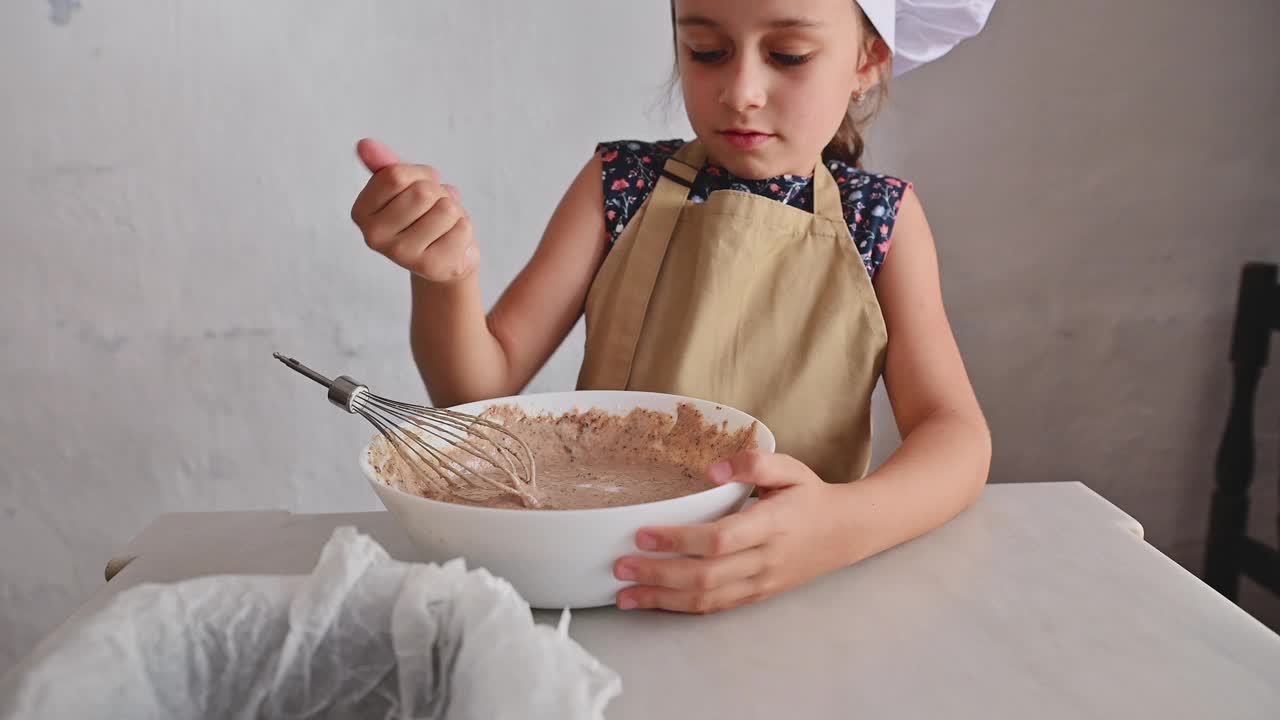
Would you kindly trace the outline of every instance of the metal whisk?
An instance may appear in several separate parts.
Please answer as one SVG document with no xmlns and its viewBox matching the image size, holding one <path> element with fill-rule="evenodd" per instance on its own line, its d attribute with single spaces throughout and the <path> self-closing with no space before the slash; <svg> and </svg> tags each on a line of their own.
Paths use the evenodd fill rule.
<svg viewBox="0 0 1280 720">
<path fill-rule="evenodd" d="M 331 379 L 280 353 L 273 353 L 274 357 L 295 371 L 328 388 L 328 400 L 351 413 L 360 415 L 373 424 L 406 463 L 440 494 L 465 496 L 476 489 L 488 487 L 515 495 L 527 507 L 537 507 L 534 460 L 532 452 L 525 442 L 502 426 L 478 416 L 387 399 L 370 392 L 366 386 L 346 375 Z M 429 440 L 424 434 L 444 442 L 444 447 Z M 497 469 L 499 478 L 495 478 L 485 469 Z M 468 456 L 480 463 L 463 462 Z"/>
</svg>

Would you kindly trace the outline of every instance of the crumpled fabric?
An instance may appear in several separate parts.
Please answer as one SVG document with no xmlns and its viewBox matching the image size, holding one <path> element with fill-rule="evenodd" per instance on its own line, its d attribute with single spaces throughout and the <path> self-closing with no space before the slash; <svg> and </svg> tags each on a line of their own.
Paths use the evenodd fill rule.
<svg viewBox="0 0 1280 720">
<path fill-rule="evenodd" d="M 939 59 L 962 41 L 976 35 L 984 28 L 996 0 L 858 0 L 859 4 L 894 56 L 893 74 L 897 76 L 926 63 Z"/>
<path fill-rule="evenodd" d="M 621 678 L 567 636 L 567 610 L 558 628 L 534 623 L 530 608 L 509 584 L 481 569 L 468 571 L 461 559 L 441 565 L 395 561 L 372 539 L 344 526 L 333 533 L 314 571 L 308 576 L 214 576 L 170 584 L 141 585 L 121 593 L 108 606 L 52 637 L 0 684 L 0 718 L 245 718 L 411 718 L 461 720 L 512 718 L 600 719 L 607 704 L 621 692 Z"/>
</svg>

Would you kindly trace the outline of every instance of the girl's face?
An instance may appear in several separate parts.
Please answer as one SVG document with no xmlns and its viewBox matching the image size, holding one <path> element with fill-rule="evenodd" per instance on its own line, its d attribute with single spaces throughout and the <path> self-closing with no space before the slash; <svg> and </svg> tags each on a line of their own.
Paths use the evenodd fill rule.
<svg viewBox="0 0 1280 720">
<path fill-rule="evenodd" d="M 705 145 L 710 159 L 740 177 L 757 179 L 786 174 L 810 175 L 820 154 L 838 130 L 854 91 L 868 89 L 860 83 L 873 79 L 871 70 L 861 66 L 864 40 L 859 11 L 853 0 L 675 0 L 676 44 L 684 100 L 692 128 Z"/>
</svg>

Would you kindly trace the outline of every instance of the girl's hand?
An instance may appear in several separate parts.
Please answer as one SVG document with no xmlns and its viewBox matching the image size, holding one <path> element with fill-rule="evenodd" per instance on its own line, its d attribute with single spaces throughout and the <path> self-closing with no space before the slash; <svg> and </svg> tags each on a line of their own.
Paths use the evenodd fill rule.
<svg viewBox="0 0 1280 720">
<path fill-rule="evenodd" d="M 441 184 L 438 172 L 429 166 L 401 163 L 390 149 L 374 140 L 364 139 L 357 144 L 358 155 L 373 175 L 356 199 L 351 210 L 351 217 L 361 231 L 368 246 L 409 271 L 431 282 L 449 282 L 469 275 L 477 266 L 479 255 L 471 223 L 454 187 Z"/>
<path fill-rule="evenodd" d="M 681 558 L 622 557 L 614 564 L 615 577 L 638 583 L 621 591 L 617 597 L 618 608 L 658 608 L 682 612 L 707 613 L 750 603 L 779 594 L 843 565 L 849 553 L 840 545 L 838 487 L 826 484 L 801 462 L 789 456 L 749 450 L 711 468 L 707 474 L 714 483 L 737 482 L 757 485 L 761 499 L 749 508 L 712 523 L 685 526 L 644 528 L 637 533 L 637 547 L 643 550 L 678 553 L 694 557 Z"/>
</svg>

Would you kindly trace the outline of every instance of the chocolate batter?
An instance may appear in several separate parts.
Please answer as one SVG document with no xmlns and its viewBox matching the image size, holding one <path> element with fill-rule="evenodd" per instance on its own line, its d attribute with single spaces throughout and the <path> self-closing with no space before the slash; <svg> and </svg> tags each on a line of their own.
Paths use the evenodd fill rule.
<svg viewBox="0 0 1280 720">
<path fill-rule="evenodd" d="M 522 439 L 533 451 L 536 467 L 536 487 L 531 491 L 539 509 L 585 509 L 637 504 L 682 496 L 714 487 L 704 476 L 707 466 L 755 445 L 755 425 L 733 431 L 707 423 L 695 406 L 682 404 L 675 415 L 638 408 L 621 417 L 597 409 L 560 415 L 529 416 L 513 405 L 495 406 L 482 413 L 482 417 L 502 425 Z M 434 499 L 476 506 L 511 508 L 527 507 L 516 495 L 489 488 L 442 493 L 394 453 L 388 453 L 389 443 L 379 442 L 370 447 L 370 462 L 387 485 Z M 506 475 L 490 468 L 486 474 L 505 483 Z"/>
</svg>

